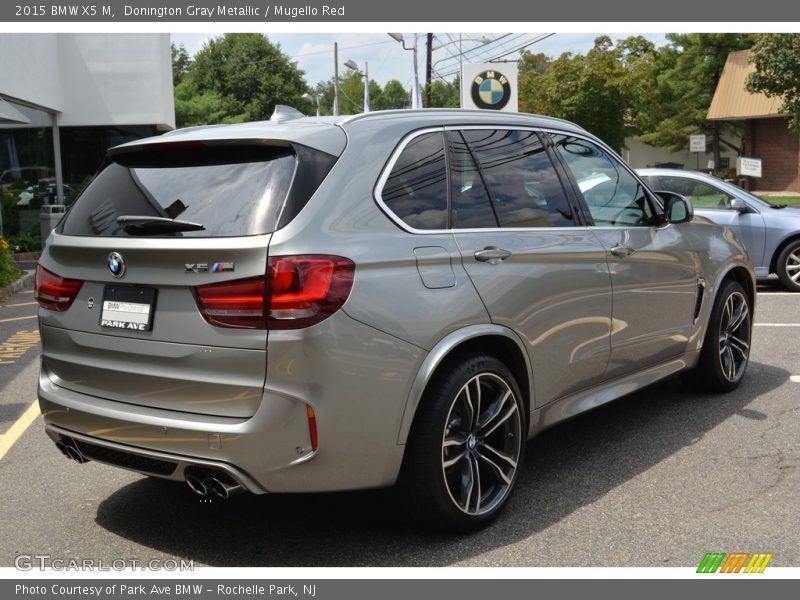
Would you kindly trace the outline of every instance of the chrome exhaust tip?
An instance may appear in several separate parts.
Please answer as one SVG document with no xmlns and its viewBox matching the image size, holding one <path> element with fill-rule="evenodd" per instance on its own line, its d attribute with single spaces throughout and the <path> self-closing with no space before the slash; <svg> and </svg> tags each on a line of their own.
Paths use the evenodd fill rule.
<svg viewBox="0 0 800 600">
<path fill-rule="evenodd" d="M 76 447 L 68 444 L 64 444 L 65 448 L 65 454 L 71 459 L 80 464 L 88 463 L 88 459 L 85 458 Z"/>
<path fill-rule="evenodd" d="M 68 451 L 68 447 L 67 446 L 63 441 L 59 440 L 60 441 L 55 442 L 55 445 L 58 450 L 66 457 L 71 459 L 72 458 L 69 453 Z"/>
<path fill-rule="evenodd" d="M 209 493 L 208 487 L 205 482 L 195 475 L 190 474 L 185 476 L 185 480 L 189 488 L 196 494 L 200 496 L 205 496 Z"/>
<path fill-rule="evenodd" d="M 213 494 L 222 499 L 227 499 L 236 494 L 243 491 L 241 484 L 224 481 L 216 477 L 210 477 L 207 481 L 208 487 Z"/>
</svg>

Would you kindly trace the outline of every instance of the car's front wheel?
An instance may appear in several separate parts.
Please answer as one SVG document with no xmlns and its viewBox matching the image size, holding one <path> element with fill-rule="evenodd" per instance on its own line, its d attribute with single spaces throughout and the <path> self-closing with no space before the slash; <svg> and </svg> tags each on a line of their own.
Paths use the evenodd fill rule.
<svg viewBox="0 0 800 600">
<path fill-rule="evenodd" d="M 800 240 L 796 240 L 785 247 L 781 252 L 776 261 L 776 269 L 778 277 L 782 284 L 787 290 L 795 292 L 800 292 Z"/>
<path fill-rule="evenodd" d="M 728 281 L 723 283 L 713 305 L 702 348 L 698 366 L 684 375 L 684 380 L 692 386 L 706 391 L 719 392 L 727 392 L 737 388 L 745 373 L 749 360 L 752 329 L 752 312 L 749 298 L 742 285 L 735 281 Z"/>
<path fill-rule="evenodd" d="M 496 517 L 508 500 L 515 484 L 523 457 L 526 418 L 520 390 L 512 374 L 504 364 L 491 356 L 470 353 L 455 365 L 439 373 L 426 390 L 412 428 L 398 485 L 406 510 L 414 517 L 442 529 L 461 532 L 479 529 Z"/>
</svg>

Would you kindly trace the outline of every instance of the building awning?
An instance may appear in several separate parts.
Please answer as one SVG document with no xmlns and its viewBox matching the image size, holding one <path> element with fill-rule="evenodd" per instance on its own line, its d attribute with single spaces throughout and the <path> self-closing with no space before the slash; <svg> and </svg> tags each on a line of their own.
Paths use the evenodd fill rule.
<svg viewBox="0 0 800 600">
<path fill-rule="evenodd" d="M 29 124 L 31 120 L 2 98 L 0 98 L 0 123 L 6 123 Z"/>
<path fill-rule="evenodd" d="M 729 53 L 706 118 L 712 120 L 739 120 L 783 116 L 780 110 L 783 101 L 781 97 L 769 97 L 760 93 L 754 94 L 747 91 L 745 85 L 747 76 L 755 70 L 755 66 L 749 62 L 750 50 L 744 50 Z"/>
</svg>

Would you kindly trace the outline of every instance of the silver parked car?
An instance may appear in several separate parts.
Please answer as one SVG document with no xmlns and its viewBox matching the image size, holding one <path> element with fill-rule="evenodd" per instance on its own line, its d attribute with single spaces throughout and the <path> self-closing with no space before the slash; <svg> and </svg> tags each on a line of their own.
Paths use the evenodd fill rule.
<svg viewBox="0 0 800 600">
<path fill-rule="evenodd" d="M 94 460 L 185 483 L 197 494 L 316 492 L 393 486 L 409 512 L 441 528 L 463 531 L 482 527 L 505 506 L 520 471 L 525 441 L 550 426 L 681 371 L 691 383 L 713 391 L 728 391 L 740 384 L 748 363 L 755 288 L 751 263 L 731 232 L 693 215 L 690 203 L 674 193 L 654 194 L 601 142 L 572 123 L 549 118 L 487 111 L 383 111 L 346 118 L 303 118 L 282 111 L 270 122 L 184 130 L 110 149 L 111 164 L 86 189 L 50 237 L 38 267 L 36 286 L 43 348 L 39 392 L 47 432 L 64 454 L 79 462 Z"/>
<path fill-rule="evenodd" d="M 690 199 L 696 213 L 733 230 L 745 245 L 754 264 L 756 273 L 760 279 L 775 273 L 788 291 L 800 292 L 800 208 L 766 202 L 734 185 L 701 172 L 670 169 L 638 169 L 637 173 L 654 189 L 665 190 L 680 194 Z"/>
</svg>

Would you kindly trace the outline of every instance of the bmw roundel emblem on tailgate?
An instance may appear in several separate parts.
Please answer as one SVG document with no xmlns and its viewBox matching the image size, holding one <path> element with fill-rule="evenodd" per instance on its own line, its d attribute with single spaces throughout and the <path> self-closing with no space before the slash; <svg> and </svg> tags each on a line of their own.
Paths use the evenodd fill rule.
<svg viewBox="0 0 800 600">
<path fill-rule="evenodd" d="M 116 278 L 121 278 L 125 274 L 126 268 L 123 257 L 118 252 L 111 252 L 108 256 L 107 265 L 112 275 Z"/>
</svg>

